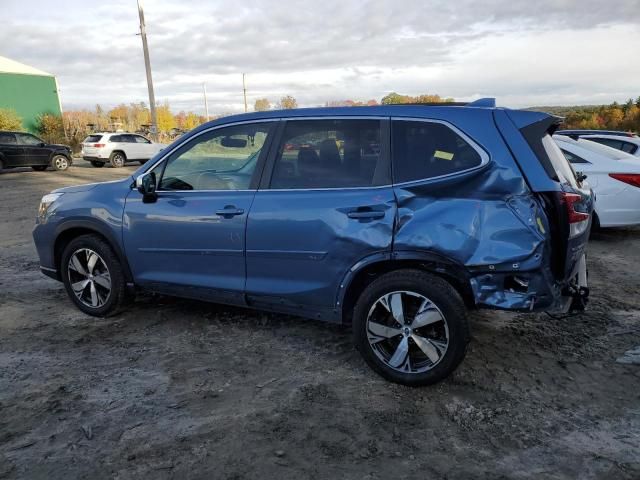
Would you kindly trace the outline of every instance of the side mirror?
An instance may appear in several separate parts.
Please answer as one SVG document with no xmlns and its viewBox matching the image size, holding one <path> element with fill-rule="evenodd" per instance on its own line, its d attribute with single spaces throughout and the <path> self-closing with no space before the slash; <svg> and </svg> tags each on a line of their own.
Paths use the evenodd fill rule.
<svg viewBox="0 0 640 480">
<path fill-rule="evenodd" d="M 41 142 L 37 145 L 40 147 L 44 147 L 47 145 L 43 142 Z"/>
<path fill-rule="evenodd" d="M 157 185 L 156 180 L 156 176 L 155 172 L 148 172 L 141 175 L 136 178 L 136 185 L 137 189 L 143 196 L 143 202 L 147 203 L 154 202 L 157 197 L 156 191 Z"/>
</svg>

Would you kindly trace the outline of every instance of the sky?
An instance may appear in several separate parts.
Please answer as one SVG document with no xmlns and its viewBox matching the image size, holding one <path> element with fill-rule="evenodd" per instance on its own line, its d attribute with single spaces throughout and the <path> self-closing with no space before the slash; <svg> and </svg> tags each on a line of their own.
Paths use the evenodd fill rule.
<svg viewBox="0 0 640 480">
<path fill-rule="evenodd" d="M 640 96 L 640 0 L 616 0 L 614 9 L 611 2 L 587 0 L 333 0 L 311 1 L 283 0 L 221 0 L 195 1 L 144 0 L 144 5 L 156 100 L 169 103 L 172 111 L 189 110 L 204 114 L 202 84 L 206 84 L 210 114 L 243 112 L 242 73 L 246 73 L 249 110 L 257 98 L 267 97 L 275 104 L 283 95 L 293 95 L 301 106 L 318 106 L 330 101 L 379 99 L 393 91 L 407 95 L 436 94 L 462 101 L 496 96 L 498 105 L 516 107 L 551 105 L 604 104 Z M 89 0 L 0 0 L 3 22 L 0 32 L 0 54 L 57 75 L 63 109 L 94 108 L 97 103 L 107 108 L 123 103 L 148 101 L 136 0 L 93 1 Z"/>
</svg>

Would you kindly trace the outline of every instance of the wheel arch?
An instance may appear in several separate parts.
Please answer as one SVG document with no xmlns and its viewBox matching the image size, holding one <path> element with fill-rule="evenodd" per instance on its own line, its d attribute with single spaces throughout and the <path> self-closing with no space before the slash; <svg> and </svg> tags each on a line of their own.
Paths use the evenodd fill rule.
<svg viewBox="0 0 640 480">
<path fill-rule="evenodd" d="M 65 248 L 72 240 L 82 235 L 91 234 L 96 235 L 105 240 L 114 251 L 121 265 L 126 280 L 129 284 L 133 282 L 133 277 L 128 262 L 120 245 L 116 240 L 115 235 L 106 227 L 94 221 L 88 220 L 73 220 L 65 223 L 57 228 L 56 232 L 53 253 L 54 264 L 60 277 L 62 271 L 61 266 L 62 255 Z"/>
<path fill-rule="evenodd" d="M 461 296 L 467 308 L 476 308 L 472 289 L 470 285 L 469 276 L 463 265 L 447 257 L 434 252 L 418 251 L 403 251 L 390 254 L 375 254 L 359 261 L 350 269 L 341 282 L 336 306 L 341 307 L 341 317 L 344 324 L 351 324 L 353 310 L 360 295 L 371 282 L 382 274 L 404 269 L 414 269 L 424 271 L 435 275 L 447 281 Z"/>
<path fill-rule="evenodd" d="M 109 155 L 109 158 L 111 158 L 114 154 L 119 153 L 120 153 L 124 156 L 125 160 L 129 160 L 127 159 L 129 158 L 124 150 L 120 149 L 113 149 Z"/>
<path fill-rule="evenodd" d="M 63 151 L 52 151 L 49 156 L 48 163 L 49 165 L 52 161 L 55 156 L 60 155 L 64 156 L 68 160 L 71 165 L 72 161 L 72 157 L 65 152 Z"/>
</svg>

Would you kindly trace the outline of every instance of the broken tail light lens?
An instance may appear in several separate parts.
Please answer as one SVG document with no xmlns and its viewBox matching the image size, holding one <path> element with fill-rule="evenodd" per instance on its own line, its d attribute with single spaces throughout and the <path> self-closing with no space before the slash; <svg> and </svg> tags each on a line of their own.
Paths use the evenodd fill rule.
<svg viewBox="0 0 640 480">
<path fill-rule="evenodd" d="M 636 174 L 614 173 L 609 174 L 610 177 L 638 188 L 640 188 L 640 174 Z"/>
</svg>

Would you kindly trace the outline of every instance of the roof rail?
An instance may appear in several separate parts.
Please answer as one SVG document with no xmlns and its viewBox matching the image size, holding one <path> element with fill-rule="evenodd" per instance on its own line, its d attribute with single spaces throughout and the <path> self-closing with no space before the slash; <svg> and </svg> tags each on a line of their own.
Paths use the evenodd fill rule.
<svg viewBox="0 0 640 480">
<path fill-rule="evenodd" d="M 466 106 L 471 107 L 482 107 L 495 108 L 496 106 L 496 102 L 495 98 L 489 97 L 485 97 L 487 98 L 481 98 L 466 104 Z"/>
</svg>

